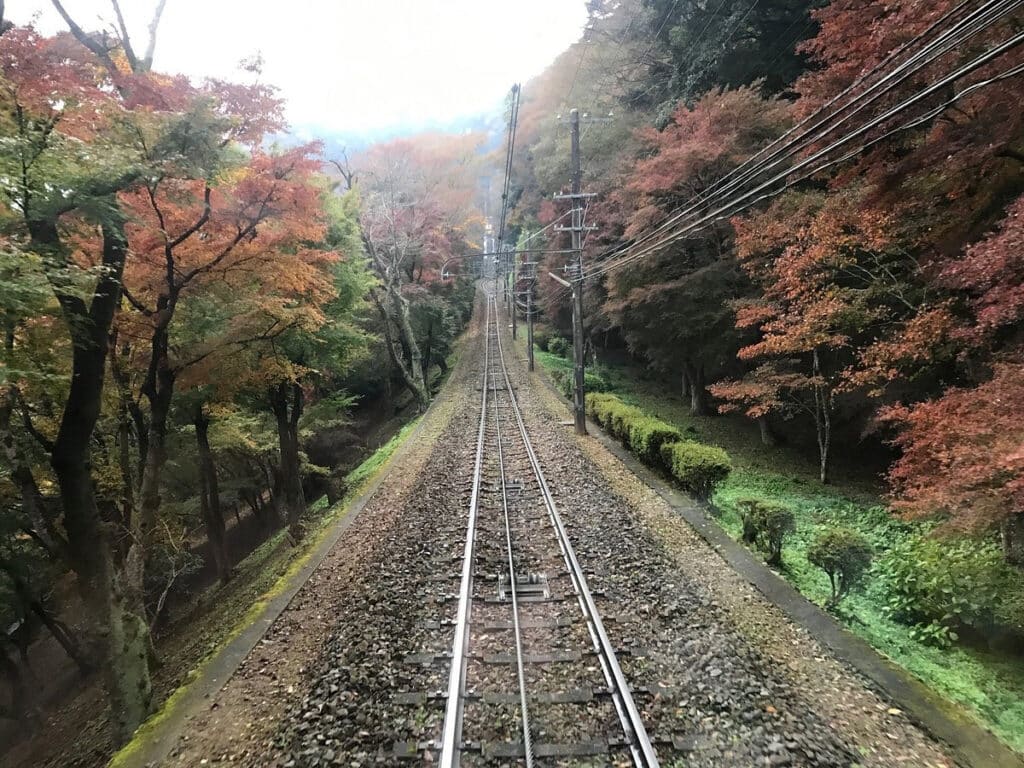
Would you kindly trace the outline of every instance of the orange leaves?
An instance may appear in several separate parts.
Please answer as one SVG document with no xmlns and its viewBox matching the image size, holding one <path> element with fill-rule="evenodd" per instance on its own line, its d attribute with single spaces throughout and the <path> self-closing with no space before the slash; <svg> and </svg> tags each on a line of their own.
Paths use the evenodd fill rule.
<svg viewBox="0 0 1024 768">
<path fill-rule="evenodd" d="M 628 184 L 634 190 L 654 196 L 698 191 L 754 153 L 770 140 L 784 131 L 791 121 L 789 105 L 784 102 L 763 99 L 754 88 L 740 88 L 730 91 L 713 91 L 707 94 L 691 109 L 682 104 L 676 109 L 671 122 L 662 132 L 649 128 L 640 131 L 639 136 L 654 154 L 636 164 L 636 169 Z"/>
<path fill-rule="evenodd" d="M 896 443 L 904 452 L 890 472 L 889 478 L 899 498 L 895 506 L 909 515 L 946 514 L 961 528 L 981 528 L 998 522 L 1024 509 L 1024 427 L 1018 415 L 1024 404 L 1024 363 L 1018 349 L 1015 356 L 995 365 L 992 379 L 976 388 L 951 388 L 940 398 L 911 407 L 891 408 L 883 413 L 885 420 L 903 427 Z"/>
<path fill-rule="evenodd" d="M 1024 196 L 1020 196 L 1008 209 L 1006 219 L 1000 223 L 998 230 L 978 243 L 967 248 L 962 256 L 949 260 L 942 269 L 940 280 L 947 286 L 965 291 L 975 312 L 976 322 L 967 334 L 971 341 L 981 341 L 999 329 L 1021 320 L 1024 316 Z"/>
<path fill-rule="evenodd" d="M 100 88 L 102 74 L 88 59 L 76 42 L 67 37 L 46 38 L 39 35 L 30 27 L 14 27 L 0 36 L 0 101 L 5 101 L 4 111 L 20 115 L 17 120 L 36 121 L 60 121 L 60 130 L 68 135 L 86 139 L 96 136 L 109 125 L 116 99 L 113 94 Z M 43 129 L 36 123 L 29 128 Z"/>
</svg>

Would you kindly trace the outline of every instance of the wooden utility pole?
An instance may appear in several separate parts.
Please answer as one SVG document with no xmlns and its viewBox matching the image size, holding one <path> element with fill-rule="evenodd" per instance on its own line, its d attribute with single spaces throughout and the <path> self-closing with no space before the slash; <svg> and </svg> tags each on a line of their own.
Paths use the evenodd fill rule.
<svg viewBox="0 0 1024 768">
<path fill-rule="evenodd" d="M 582 190 L 582 173 L 580 149 L 580 126 L 578 109 L 573 109 L 570 114 L 572 185 L 572 245 L 576 259 L 575 279 L 573 283 L 573 338 L 574 360 L 574 410 L 575 430 L 578 435 L 587 435 L 585 411 L 585 374 L 583 314 L 583 290 L 582 229 L 583 225 Z"/>
<path fill-rule="evenodd" d="M 569 277 L 572 290 L 573 324 L 574 388 L 573 397 L 575 432 L 580 435 L 586 435 L 584 338 L 583 315 L 583 269 L 582 236 L 584 231 L 593 227 L 584 226 L 582 200 L 595 195 L 582 192 L 582 171 L 580 149 L 580 116 L 577 109 L 572 109 L 569 118 L 571 138 L 571 194 L 554 196 L 560 199 L 570 199 L 572 203 L 572 223 L 570 227 L 557 227 L 559 231 L 571 231 L 572 247 L 574 253 L 574 264 L 568 265 Z"/>
<path fill-rule="evenodd" d="M 533 309 L 532 305 L 533 291 L 532 281 L 530 287 L 527 293 L 527 338 L 528 360 L 528 371 L 533 372 L 535 367 L 534 360 L 534 346 Z"/>
<path fill-rule="evenodd" d="M 517 338 L 518 296 L 517 288 L 518 282 L 518 264 L 516 258 L 516 252 L 512 251 L 510 258 L 512 263 L 512 278 L 510 292 L 511 290 L 512 338 L 514 342 Z"/>
<path fill-rule="evenodd" d="M 527 349 L 528 371 L 534 371 L 534 340 L 533 297 L 536 280 L 536 268 L 537 262 L 527 260 L 524 252 L 523 270 L 527 284 L 527 289 L 525 293 L 526 300 L 527 338 Z"/>
</svg>

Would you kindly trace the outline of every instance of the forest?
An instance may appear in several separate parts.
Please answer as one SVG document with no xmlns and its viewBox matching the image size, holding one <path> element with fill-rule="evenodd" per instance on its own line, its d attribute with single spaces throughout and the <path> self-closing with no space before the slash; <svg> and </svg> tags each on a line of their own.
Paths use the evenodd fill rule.
<svg viewBox="0 0 1024 768">
<path fill-rule="evenodd" d="M 592 3 L 585 36 L 523 90 L 511 187 L 511 238 L 538 238 L 554 251 L 570 247 L 564 225 L 571 172 L 565 114 L 575 106 L 583 113 L 581 148 L 586 221 L 583 296 L 589 415 L 654 467 L 680 479 L 680 461 L 706 467 L 689 489 L 707 497 L 723 527 L 758 551 L 807 595 L 829 606 L 846 624 L 941 692 L 965 704 L 1020 750 L 1024 600 L 1024 529 L 1022 395 L 1024 148 L 1021 12 L 1016 4 L 862 0 L 804 1 L 628 0 Z M 544 256 L 532 286 L 542 311 L 535 333 L 541 364 L 571 393 L 571 293 L 544 271 L 569 277 L 571 256 Z M 658 440 L 693 439 L 693 456 L 658 456 Z M 844 151 L 826 155 L 832 141 Z"/>
<path fill-rule="evenodd" d="M 447 370 L 454 340 L 470 315 L 473 290 L 457 265 L 484 227 L 475 206 L 483 136 L 419 135 L 328 158 L 318 144 L 297 144 L 284 133 L 283 98 L 262 79 L 259 60 L 246 61 L 240 80 L 195 82 L 152 69 L 162 2 L 145 41 L 133 41 L 124 27 L 93 34 L 57 4 L 69 31 L 52 37 L 4 21 L 0 38 L 0 312 L 4 341 L 0 359 L 0 564 L 0 664 L 9 695 L 0 705 L 4 743 L 26 722 L 33 730 L 68 690 L 39 680 L 71 665 L 84 680 L 101 679 L 112 717 L 99 746 L 124 742 L 198 661 L 177 647 L 199 630 L 228 632 L 238 617 L 230 612 L 266 574 L 242 564 L 252 552 L 280 571 L 322 518 L 323 509 L 346 496 L 348 474 L 426 405 Z M 454 257 L 446 280 L 440 267 Z"/>
<path fill-rule="evenodd" d="M 96 32 L 54 0 L 67 30 L 52 36 L 0 19 L 0 585 L 0 665 L 8 696 L 0 701 L 0 735 L 47 732 L 47 717 L 87 688 L 95 694 L 75 715 L 98 734 L 89 748 L 104 756 L 129 739 L 318 532 L 399 430 L 427 407 L 445 379 L 474 302 L 471 264 L 494 233 L 494 210 L 507 205 L 504 244 L 546 248 L 534 280 L 538 360 L 557 385 L 567 383 L 572 331 L 569 291 L 544 273 L 566 273 L 565 199 L 572 177 L 565 115 L 578 106 L 586 192 L 583 298 L 589 415 L 646 460 L 677 479 L 691 460 L 714 466 L 688 489 L 707 502 L 723 527 L 882 652 L 975 715 L 1009 745 L 1024 751 L 1024 425 L 1024 81 L 1024 15 L 1013 0 L 588 0 L 584 36 L 522 88 L 506 196 L 499 200 L 503 153 L 486 133 L 422 133 L 336 154 L 287 134 L 282 94 L 265 81 L 258 56 L 244 62 L 238 79 L 195 81 L 154 68 L 163 1 L 144 40 L 133 39 L 122 20 Z M 706 213 L 724 190 L 753 190 L 752 199 L 675 234 L 672 222 Z M 794 143 L 838 98 L 865 92 L 865 105 Z M 852 148 L 798 173 L 822 149 L 860 126 Z M 697 458 L 657 447 L 682 437 L 704 447 Z M 776 168 L 781 182 L 757 197 L 757 184 Z M 42 684 L 32 666 L 68 671 Z M 895 57 L 905 50 L 913 63 L 893 76 Z M 97 723 L 89 701 L 111 713 Z"/>
</svg>

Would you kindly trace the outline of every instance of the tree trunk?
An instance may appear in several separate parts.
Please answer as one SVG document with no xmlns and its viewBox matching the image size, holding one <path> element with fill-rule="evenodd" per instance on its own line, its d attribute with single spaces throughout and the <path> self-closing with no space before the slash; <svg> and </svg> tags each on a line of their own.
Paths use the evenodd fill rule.
<svg viewBox="0 0 1024 768">
<path fill-rule="evenodd" d="M 261 467 L 265 477 L 268 499 L 262 506 L 265 518 L 268 524 L 268 532 L 276 531 L 282 526 L 281 503 L 281 474 L 279 469 L 268 461 L 261 463 Z"/>
<path fill-rule="evenodd" d="M 0 671 L 6 679 L 11 692 L 12 708 L 8 711 L 11 716 L 19 720 L 32 721 L 37 720 L 38 714 L 33 698 L 15 661 L 10 658 L 6 649 L 0 646 Z"/>
<path fill-rule="evenodd" d="M 302 412 L 303 398 L 301 387 L 296 383 L 283 382 L 270 389 L 270 402 L 277 424 L 279 440 L 281 493 L 291 537 L 297 543 L 302 537 L 301 515 L 305 512 L 305 502 L 302 488 L 298 433 L 298 422 Z"/>
<path fill-rule="evenodd" d="M 123 344 L 121 351 L 117 349 L 117 330 L 115 329 L 110 342 L 113 352 L 110 356 L 110 367 L 112 379 L 117 387 L 118 397 L 118 430 L 117 443 L 122 486 L 122 523 L 127 529 L 131 524 L 131 520 L 136 508 L 136 498 L 135 493 L 145 462 L 146 453 L 142 445 L 142 440 L 138 440 L 138 474 L 133 470 L 131 448 L 133 428 L 138 428 L 143 418 L 132 398 L 129 379 L 124 366 L 129 363 L 129 344 Z"/>
<path fill-rule="evenodd" d="M 830 394 L 824 384 L 814 384 L 813 389 L 815 408 L 815 422 L 819 454 L 819 479 L 822 484 L 829 484 L 828 464 L 831 439 L 831 409 Z M 820 360 L 817 350 L 813 351 L 813 370 L 816 378 L 821 378 Z"/>
<path fill-rule="evenodd" d="M 427 335 L 422 355 L 421 368 L 422 377 L 425 384 L 429 379 L 429 370 L 431 362 L 433 335 L 433 321 L 429 321 Z"/>
<path fill-rule="evenodd" d="M 30 605 L 31 609 L 61 646 L 70 659 L 75 663 L 83 677 L 94 669 L 92 661 L 86 656 L 84 651 L 66 624 L 49 611 L 37 600 L 33 600 Z"/>
<path fill-rule="evenodd" d="M 1024 567 L 1024 513 L 1015 513 L 1000 523 L 1000 534 L 1004 556 L 1008 563 L 1020 567 Z"/>
<path fill-rule="evenodd" d="M 196 408 L 193 421 L 196 433 L 199 475 L 201 490 L 201 509 L 217 574 L 222 583 L 227 583 L 231 576 L 231 565 L 226 548 L 225 533 L 226 528 L 219 497 L 219 487 L 215 464 L 209 442 L 208 433 L 210 420 L 201 403 Z"/>
<path fill-rule="evenodd" d="M 704 367 L 702 363 L 695 364 L 690 362 L 684 363 L 686 372 L 686 377 L 689 385 L 690 405 L 690 413 L 693 415 L 704 415 L 707 411 L 707 406 L 704 371 Z"/>
<path fill-rule="evenodd" d="M 149 636 L 145 617 L 126 601 L 111 545 L 111 533 L 102 520 L 95 497 L 89 448 L 100 412 L 111 323 L 120 299 L 121 281 L 127 250 L 123 222 L 112 215 L 102 226 L 102 267 L 89 303 L 54 278 L 54 290 L 63 311 L 73 344 L 70 384 L 50 459 L 61 495 L 70 564 L 78 576 L 77 584 L 105 656 L 104 668 L 116 743 L 125 742 L 151 711 L 152 691 L 148 663 Z M 63 261 L 67 257 L 59 239 L 55 221 L 29 221 L 32 244 L 37 251 Z M 117 212 L 117 200 L 111 197 L 110 209 Z"/>
<path fill-rule="evenodd" d="M 7 388 L 0 406 L 0 445 L 10 470 L 11 479 L 19 490 L 23 510 L 36 538 L 52 558 L 66 558 L 66 544 L 59 532 L 53 515 L 47 510 L 31 467 L 26 460 L 11 427 L 11 420 L 19 399 L 18 390 L 12 385 Z M 5 334 L 5 350 L 9 356 L 14 350 L 14 330 L 11 326 Z M 29 417 L 26 411 L 24 415 L 26 422 Z M 21 408 L 27 407 L 22 403 Z"/>
<path fill-rule="evenodd" d="M 756 419 L 759 427 L 761 443 L 766 446 L 770 447 L 774 447 L 777 443 L 776 437 L 766 416 L 761 416 Z"/>
<path fill-rule="evenodd" d="M 147 440 L 147 448 L 140 486 L 140 501 L 138 514 L 133 517 L 131 526 L 132 536 L 125 569 L 128 580 L 126 591 L 129 600 L 137 601 L 139 613 L 144 613 L 144 572 L 146 559 L 151 548 L 161 502 L 161 490 L 162 474 L 167 458 L 166 446 L 167 426 L 174 390 L 176 374 L 169 364 L 169 346 L 168 327 L 174 311 L 174 302 L 162 298 L 158 303 L 161 318 L 153 332 L 149 366 L 142 390 L 150 405 L 150 411 Z"/>
<path fill-rule="evenodd" d="M 422 356 L 409 319 L 408 301 L 400 294 L 400 289 L 387 286 L 386 290 L 391 311 L 385 305 L 377 290 L 370 290 L 371 297 L 375 304 L 381 317 L 386 347 L 393 364 L 401 376 L 403 383 L 413 396 L 420 407 L 425 408 L 429 403 L 429 395 L 423 374 Z M 397 332 L 397 340 L 392 330 L 392 322 Z"/>
<path fill-rule="evenodd" d="M 685 366 L 680 374 L 680 396 L 684 401 L 690 396 L 690 384 L 688 375 Z"/>
<path fill-rule="evenodd" d="M 0 558 L 0 568 L 6 573 L 19 602 L 23 606 L 23 610 L 29 611 L 37 617 L 42 625 L 46 627 L 61 646 L 83 675 L 89 673 L 94 667 L 93 663 L 65 625 L 43 605 L 33 592 L 15 566 L 7 560 Z"/>
</svg>

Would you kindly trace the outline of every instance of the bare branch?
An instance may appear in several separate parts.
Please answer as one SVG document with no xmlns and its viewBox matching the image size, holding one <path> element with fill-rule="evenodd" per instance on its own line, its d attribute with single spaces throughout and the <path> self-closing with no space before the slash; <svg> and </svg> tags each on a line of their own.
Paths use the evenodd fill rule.
<svg viewBox="0 0 1024 768">
<path fill-rule="evenodd" d="M 148 28 L 149 34 L 149 39 L 143 62 L 143 66 L 147 71 L 151 68 L 155 50 L 157 36 L 157 32 L 166 4 L 167 0 L 159 0 L 152 19 Z"/>
<path fill-rule="evenodd" d="M 135 309 L 145 316 L 150 317 L 155 313 L 148 308 L 130 292 L 127 286 L 122 285 L 122 294 L 124 297 L 132 306 Z"/>
<path fill-rule="evenodd" d="M 346 186 L 346 190 L 351 190 L 355 182 L 356 174 L 352 168 L 347 153 L 347 149 L 342 149 L 342 161 L 332 159 L 328 159 L 329 163 L 335 166 L 342 176 Z"/>
<path fill-rule="evenodd" d="M 98 57 L 113 77 L 119 74 L 116 66 L 111 58 L 108 50 L 82 29 L 72 18 L 63 6 L 60 0 L 51 0 L 52 4 L 64 20 L 72 34 L 79 42 Z"/>
<path fill-rule="evenodd" d="M 203 211 L 199 218 L 188 228 L 175 238 L 169 242 L 169 247 L 173 249 L 189 238 L 204 226 L 210 218 L 212 206 L 211 205 L 211 187 L 207 183 L 204 190 L 204 206 Z"/>
<path fill-rule="evenodd" d="M 139 63 L 132 46 L 127 28 L 118 0 L 110 0 L 116 17 L 119 30 L 119 34 L 120 40 L 131 69 L 135 73 L 139 72 Z"/>
</svg>

